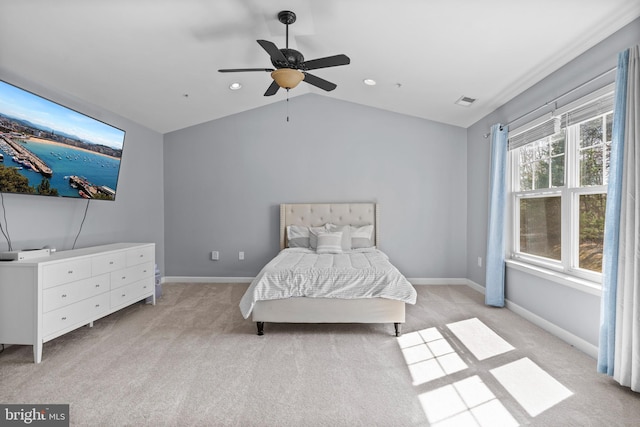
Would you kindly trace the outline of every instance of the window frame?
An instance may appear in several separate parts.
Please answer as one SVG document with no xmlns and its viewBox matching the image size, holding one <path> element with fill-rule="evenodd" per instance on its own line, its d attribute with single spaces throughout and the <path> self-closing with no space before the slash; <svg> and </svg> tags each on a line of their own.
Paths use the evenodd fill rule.
<svg viewBox="0 0 640 427">
<path fill-rule="evenodd" d="M 508 195 L 507 202 L 508 222 L 507 227 L 509 231 L 506 259 L 522 265 L 544 270 L 555 276 L 562 275 L 588 281 L 587 286 L 593 290 L 594 285 L 601 289 L 602 273 L 579 267 L 580 223 L 580 196 L 592 194 L 607 194 L 607 184 L 580 187 L 580 153 L 579 140 L 580 125 L 597 117 L 603 117 L 603 145 L 606 145 L 606 116 L 613 112 L 609 110 L 576 123 L 569 124 L 565 129 L 564 170 L 564 186 L 527 190 L 520 190 L 520 150 L 532 143 L 541 140 L 532 141 L 509 150 L 507 165 L 507 187 Z M 561 209 L 561 254 L 560 261 L 520 251 L 520 209 L 521 200 L 542 197 L 560 197 Z M 514 131 L 514 135 L 518 135 L 533 127 L 551 119 L 561 120 L 562 115 L 613 93 L 614 89 L 611 84 L 569 104 L 554 112 L 538 118 Z M 548 183 L 552 184 L 551 174 Z M 550 151 L 549 158 L 554 157 Z"/>
</svg>

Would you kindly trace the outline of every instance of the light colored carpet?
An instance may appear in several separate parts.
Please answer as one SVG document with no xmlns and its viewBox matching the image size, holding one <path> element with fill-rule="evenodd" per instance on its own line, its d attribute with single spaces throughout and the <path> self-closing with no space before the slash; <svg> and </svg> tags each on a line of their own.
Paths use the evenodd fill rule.
<svg viewBox="0 0 640 427">
<path fill-rule="evenodd" d="M 594 360 L 507 310 L 485 307 L 482 295 L 465 286 L 418 286 L 418 304 L 408 307 L 402 338 L 396 339 L 391 325 L 325 324 L 265 324 L 265 336 L 257 336 L 254 322 L 242 319 L 238 305 L 246 284 L 164 284 L 163 295 L 156 306 L 138 304 L 45 344 L 42 364 L 33 364 L 31 346 L 11 346 L 0 354 L 0 403 L 69 403 L 72 425 L 117 426 L 442 426 L 452 425 L 633 426 L 640 420 L 640 396 L 597 373 Z M 491 356 L 491 346 L 479 351 L 483 341 L 496 343 L 497 351 Z M 483 350 L 480 359 L 473 354 Z"/>
</svg>

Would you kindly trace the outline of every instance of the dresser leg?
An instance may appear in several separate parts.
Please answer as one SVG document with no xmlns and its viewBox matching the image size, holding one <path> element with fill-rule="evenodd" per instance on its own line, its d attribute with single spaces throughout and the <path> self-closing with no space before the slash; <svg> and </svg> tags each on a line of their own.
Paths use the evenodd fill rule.
<svg viewBox="0 0 640 427">
<path fill-rule="evenodd" d="M 43 345 L 42 343 L 38 343 L 33 345 L 34 361 L 34 363 L 41 363 L 42 355 L 42 349 Z"/>
<path fill-rule="evenodd" d="M 257 335 L 261 336 L 264 335 L 264 322 L 256 322 L 257 328 Z"/>
</svg>

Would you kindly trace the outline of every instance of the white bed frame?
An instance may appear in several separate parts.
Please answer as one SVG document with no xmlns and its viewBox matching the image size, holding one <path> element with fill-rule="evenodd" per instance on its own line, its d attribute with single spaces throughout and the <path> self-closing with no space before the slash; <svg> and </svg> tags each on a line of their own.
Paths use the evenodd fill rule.
<svg viewBox="0 0 640 427">
<path fill-rule="evenodd" d="M 264 334 L 264 322 L 295 323 L 394 323 L 396 336 L 400 336 L 400 324 L 405 322 L 405 303 L 401 301 L 381 298 L 355 299 L 313 298 L 300 297 L 256 302 L 252 312 L 252 320 L 256 322 L 259 336 Z M 287 247 L 286 227 L 290 225 L 319 226 L 329 222 L 338 225 L 359 225 L 374 224 L 374 244 L 379 247 L 379 206 L 374 203 L 326 203 L 322 204 L 280 204 L 280 250 Z"/>
</svg>

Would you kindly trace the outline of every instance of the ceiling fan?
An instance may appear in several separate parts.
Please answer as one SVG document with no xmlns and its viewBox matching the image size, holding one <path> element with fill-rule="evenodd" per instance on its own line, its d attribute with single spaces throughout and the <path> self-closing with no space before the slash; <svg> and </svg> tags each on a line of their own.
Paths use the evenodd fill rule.
<svg viewBox="0 0 640 427">
<path fill-rule="evenodd" d="M 350 64 L 350 57 L 342 54 L 305 61 L 303 56 L 299 51 L 289 48 L 289 34 L 288 27 L 296 21 L 296 14 L 291 11 L 280 11 L 277 16 L 280 22 L 286 25 L 286 48 L 280 49 L 273 43 L 266 40 L 257 40 L 258 44 L 270 55 L 271 62 L 275 68 L 220 69 L 219 72 L 251 72 L 255 71 L 270 72 L 273 81 L 264 94 L 264 96 L 273 96 L 281 87 L 288 90 L 297 86 L 299 82 L 303 80 L 307 83 L 327 91 L 334 90 L 338 85 L 309 73 L 310 70 Z"/>
</svg>

